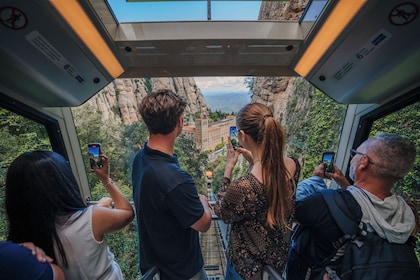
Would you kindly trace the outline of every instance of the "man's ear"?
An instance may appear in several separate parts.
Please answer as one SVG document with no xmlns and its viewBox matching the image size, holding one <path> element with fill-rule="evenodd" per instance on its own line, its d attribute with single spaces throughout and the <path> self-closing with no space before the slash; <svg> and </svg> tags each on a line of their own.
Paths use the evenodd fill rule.
<svg viewBox="0 0 420 280">
<path fill-rule="evenodd" d="M 183 121 L 182 114 L 178 119 L 177 123 L 177 127 L 182 127 L 183 125 Z"/>
<path fill-rule="evenodd" d="M 358 165 L 358 169 L 361 170 L 367 168 L 369 164 L 369 158 L 367 156 L 363 156 L 359 161 Z"/>
</svg>

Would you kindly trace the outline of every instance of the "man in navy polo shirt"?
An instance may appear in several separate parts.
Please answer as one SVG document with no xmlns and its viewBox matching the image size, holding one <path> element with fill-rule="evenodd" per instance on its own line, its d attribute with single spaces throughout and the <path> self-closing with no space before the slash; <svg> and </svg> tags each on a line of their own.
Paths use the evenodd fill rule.
<svg viewBox="0 0 420 280">
<path fill-rule="evenodd" d="M 169 90 L 158 90 L 146 96 L 142 101 L 139 108 L 140 113 L 149 131 L 149 140 L 145 144 L 144 149 L 137 154 L 133 162 L 132 182 L 133 186 L 133 194 L 139 230 L 140 256 L 140 267 L 142 274 L 154 266 L 160 270 L 160 279 L 167 280 L 206 279 L 206 274 L 203 268 L 204 263 L 200 246 L 198 232 L 205 232 L 209 229 L 212 217 L 211 208 L 205 196 L 197 193 L 197 189 L 191 176 L 180 168 L 174 149 L 175 139 L 181 134 L 183 125 L 182 117 L 186 104 L 178 95 Z"/>
</svg>

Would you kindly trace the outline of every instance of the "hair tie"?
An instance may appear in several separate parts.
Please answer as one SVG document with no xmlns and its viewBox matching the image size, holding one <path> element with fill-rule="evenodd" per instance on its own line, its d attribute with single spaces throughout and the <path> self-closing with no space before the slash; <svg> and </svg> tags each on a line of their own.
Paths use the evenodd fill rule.
<svg viewBox="0 0 420 280">
<path fill-rule="evenodd" d="M 272 117 L 272 114 L 265 114 L 263 117 L 263 121 L 265 121 L 268 117 Z"/>
</svg>

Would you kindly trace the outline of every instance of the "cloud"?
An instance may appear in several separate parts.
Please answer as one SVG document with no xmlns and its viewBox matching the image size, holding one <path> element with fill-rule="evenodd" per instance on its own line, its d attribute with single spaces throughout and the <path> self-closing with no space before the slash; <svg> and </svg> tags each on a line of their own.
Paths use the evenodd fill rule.
<svg viewBox="0 0 420 280">
<path fill-rule="evenodd" d="M 220 91 L 227 92 L 248 92 L 248 88 L 244 85 L 244 81 L 245 77 L 194 77 L 195 82 L 204 95 L 207 92 L 216 92 Z"/>
</svg>

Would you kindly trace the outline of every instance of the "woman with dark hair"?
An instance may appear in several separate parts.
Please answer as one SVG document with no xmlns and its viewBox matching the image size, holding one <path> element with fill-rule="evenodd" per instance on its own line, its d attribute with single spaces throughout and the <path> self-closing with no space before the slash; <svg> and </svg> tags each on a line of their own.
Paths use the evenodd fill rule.
<svg viewBox="0 0 420 280">
<path fill-rule="evenodd" d="M 214 209 L 219 218 L 231 226 L 228 253 L 228 263 L 226 279 L 261 279 L 261 273 L 264 266 L 269 264 L 281 273 L 286 262 L 291 230 L 294 217 L 294 195 L 296 186 L 300 173 L 300 165 L 296 159 L 289 158 L 284 156 L 285 142 L 285 134 L 278 120 L 274 118 L 270 109 L 265 105 L 258 103 L 251 103 L 242 108 L 237 115 L 236 121 L 239 141 L 243 148 L 234 149 L 228 140 L 228 151 L 223 183 L 218 195 Z M 240 153 L 250 164 L 250 170 L 246 175 L 231 182 L 232 171 L 238 159 Z"/>
<path fill-rule="evenodd" d="M 121 271 L 106 243 L 105 234 L 122 229 L 132 221 L 134 213 L 129 201 L 125 198 L 109 177 L 108 158 L 102 154 L 103 168 L 94 167 L 94 171 L 109 193 L 112 199 L 104 199 L 94 206 L 87 206 L 83 200 L 77 183 L 69 164 L 60 154 L 50 151 L 34 151 L 24 153 L 13 161 L 8 170 L 6 180 L 6 193 L 5 202 L 9 225 L 8 239 L 14 242 L 19 243 L 30 241 L 43 249 L 63 270 L 67 279 L 123 279 Z M 115 206 L 114 210 L 111 206 L 112 201 Z"/>
</svg>

